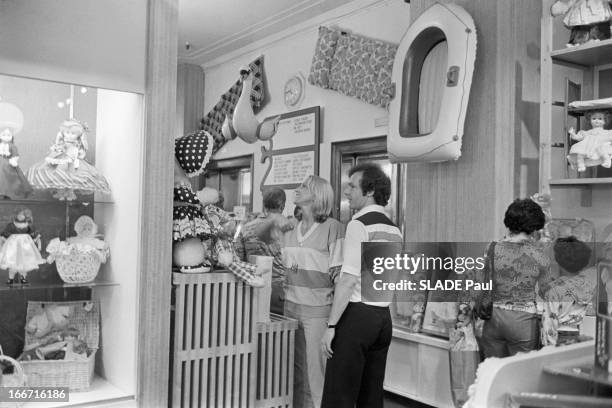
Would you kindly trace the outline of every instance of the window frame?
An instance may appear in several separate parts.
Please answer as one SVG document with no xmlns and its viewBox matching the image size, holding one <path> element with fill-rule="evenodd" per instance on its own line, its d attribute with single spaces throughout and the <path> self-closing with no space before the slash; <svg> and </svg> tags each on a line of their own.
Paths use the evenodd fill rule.
<svg viewBox="0 0 612 408">
<path fill-rule="evenodd" d="M 253 188 L 254 184 L 254 154 L 250 154 L 246 155 L 238 156 L 228 158 L 218 159 L 212 159 L 207 166 L 205 172 L 198 177 L 195 181 L 194 189 L 199 190 L 205 185 L 205 181 L 206 173 L 210 171 L 216 171 L 223 172 L 224 170 L 245 169 L 249 169 L 251 175 L 250 198 L 250 203 L 247 209 L 247 211 L 251 212 L 253 208 L 253 202 L 254 192 Z M 219 189 L 218 185 L 214 188 Z"/>
</svg>

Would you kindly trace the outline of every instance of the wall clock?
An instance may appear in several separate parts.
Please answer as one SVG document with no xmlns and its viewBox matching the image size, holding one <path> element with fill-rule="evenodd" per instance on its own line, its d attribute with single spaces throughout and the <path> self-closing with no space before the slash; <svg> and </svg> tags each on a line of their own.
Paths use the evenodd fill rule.
<svg viewBox="0 0 612 408">
<path fill-rule="evenodd" d="M 304 91 L 305 83 L 304 79 L 301 74 L 295 74 L 287 80 L 284 86 L 283 94 L 284 98 L 284 102 L 287 108 L 292 108 L 298 106 L 302 99 L 304 95 Z"/>
</svg>

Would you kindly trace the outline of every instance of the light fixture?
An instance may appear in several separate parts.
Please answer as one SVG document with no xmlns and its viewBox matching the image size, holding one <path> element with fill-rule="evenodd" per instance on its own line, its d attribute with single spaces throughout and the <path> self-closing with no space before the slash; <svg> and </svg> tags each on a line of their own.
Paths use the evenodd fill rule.
<svg viewBox="0 0 612 408">
<path fill-rule="evenodd" d="M 80 92 L 83 94 L 87 93 L 87 91 L 88 91 L 86 87 L 81 87 Z"/>
<path fill-rule="evenodd" d="M 65 105 L 63 101 L 62 103 L 61 101 L 57 103 L 58 108 L 64 108 Z"/>
</svg>

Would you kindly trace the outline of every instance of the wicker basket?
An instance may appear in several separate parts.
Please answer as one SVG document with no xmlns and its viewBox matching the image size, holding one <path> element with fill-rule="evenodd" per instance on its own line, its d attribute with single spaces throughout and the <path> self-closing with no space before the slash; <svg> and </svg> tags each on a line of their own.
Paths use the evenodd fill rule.
<svg viewBox="0 0 612 408">
<path fill-rule="evenodd" d="M 68 255 L 58 255 L 55 260 L 58 272 L 61 279 L 67 283 L 87 283 L 95 280 L 101 265 L 100 258 L 93 251 L 83 252 L 78 251 L 73 248 Z"/>
<path fill-rule="evenodd" d="M 78 391 L 87 390 L 91 385 L 93 378 L 96 352 L 99 344 L 99 306 L 97 302 L 83 301 L 57 302 L 45 302 L 29 301 L 27 309 L 27 321 L 29 322 L 32 317 L 41 312 L 45 305 L 73 306 L 73 312 L 69 319 L 68 327 L 76 327 L 91 351 L 86 361 L 42 360 L 20 361 L 22 365 L 27 378 L 27 387 L 68 387 L 70 391 Z M 26 331 L 25 340 L 25 348 L 38 340 Z"/>
<path fill-rule="evenodd" d="M 3 375 L 0 370 L 0 387 L 20 387 L 25 386 L 26 380 L 25 372 L 21 364 L 16 360 L 8 356 L 4 355 L 1 346 L 0 349 L 0 362 L 5 363 L 10 363 L 14 368 L 13 374 Z M 0 408 L 17 408 L 22 406 L 22 403 L 14 402 L 4 402 L 0 401 Z"/>
</svg>

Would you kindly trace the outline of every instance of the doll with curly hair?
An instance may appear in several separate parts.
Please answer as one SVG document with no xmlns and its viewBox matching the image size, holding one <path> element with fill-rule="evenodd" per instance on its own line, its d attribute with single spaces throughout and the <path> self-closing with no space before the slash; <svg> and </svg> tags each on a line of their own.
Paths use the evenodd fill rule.
<svg viewBox="0 0 612 408">
<path fill-rule="evenodd" d="M 602 110 L 593 110 L 586 114 L 587 118 L 590 122 L 592 128 L 588 130 L 581 130 L 576 133 L 574 129 L 570 128 L 568 132 L 571 138 L 579 142 L 572 145 L 569 151 L 568 160 L 571 166 L 581 172 L 585 171 L 586 167 L 600 165 L 609 169 L 612 165 L 612 131 L 604 128 L 609 120 L 609 112 Z"/>
</svg>

